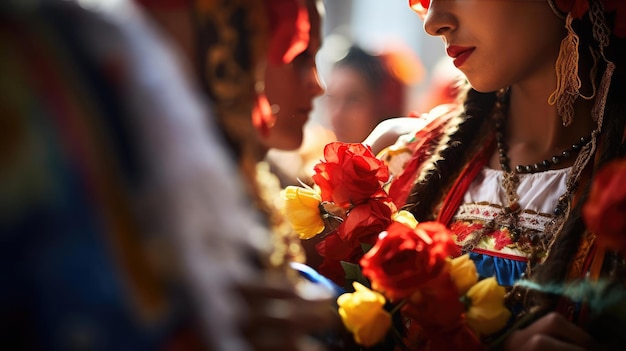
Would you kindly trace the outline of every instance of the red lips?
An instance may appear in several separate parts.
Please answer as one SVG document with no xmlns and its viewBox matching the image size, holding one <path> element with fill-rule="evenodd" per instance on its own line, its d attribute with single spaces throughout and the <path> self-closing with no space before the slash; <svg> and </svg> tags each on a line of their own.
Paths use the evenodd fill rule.
<svg viewBox="0 0 626 351">
<path fill-rule="evenodd" d="M 475 47 L 450 46 L 446 49 L 447 55 L 453 58 L 453 63 L 457 68 L 461 66 L 469 57 L 475 49 Z"/>
</svg>

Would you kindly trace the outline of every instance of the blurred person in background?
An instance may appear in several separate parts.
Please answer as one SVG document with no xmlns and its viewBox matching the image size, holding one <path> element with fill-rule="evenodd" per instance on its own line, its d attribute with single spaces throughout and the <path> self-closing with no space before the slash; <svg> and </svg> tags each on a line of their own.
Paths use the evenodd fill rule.
<svg viewBox="0 0 626 351">
<path fill-rule="evenodd" d="M 322 158 L 324 146 L 332 141 L 361 142 L 369 135 L 373 128 L 383 120 L 407 114 L 406 100 L 409 88 L 422 80 L 423 68 L 420 61 L 412 52 L 400 45 L 393 46 L 374 55 L 357 45 L 352 45 L 341 59 L 335 62 L 327 81 L 326 93 L 323 97 L 322 112 L 324 123 L 316 122 L 306 125 L 304 142 L 296 152 L 284 152 L 273 150 L 268 156 L 275 170 L 281 176 L 281 186 L 296 185 L 301 183 L 312 184 L 311 175 L 315 164 Z M 322 124 L 330 124 L 330 129 Z"/>
<path fill-rule="evenodd" d="M 443 104 L 456 103 L 464 81 L 464 77 L 461 71 L 454 66 L 451 58 L 447 56 L 443 56 L 437 61 L 432 70 L 428 85 L 424 88 L 419 100 L 419 107 L 415 110 L 420 111 L 428 111 Z M 412 113 L 418 116 L 418 112 Z"/>
<path fill-rule="evenodd" d="M 348 50 L 345 56 L 335 63 L 329 76 L 326 94 L 326 106 L 330 123 L 338 141 L 355 143 L 363 141 L 380 122 L 391 117 L 406 116 L 408 109 L 405 103 L 408 87 L 420 81 L 423 75 L 423 69 L 418 58 L 405 50 L 388 49 L 377 55 L 371 54 L 357 45 L 353 45 Z"/>
<path fill-rule="evenodd" d="M 250 117 L 260 92 L 254 89 L 264 72 L 262 62 L 266 54 L 266 1 L 221 3 L 158 1 L 166 16 L 148 18 L 130 1 L 77 2 L 73 1 L 11 2 L 0 9 L 2 20 L 0 105 L 6 114 L 0 173 L 2 187 L 0 228 L 3 240 L 1 260 L 3 287 L 0 303 L 3 345 L 12 349 L 97 350 L 213 349 L 217 350 L 294 349 L 317 345 L 303 338 L 308 331 L 327 324 L 330 307 L 324 293 L 307 286 L 303 293 L 289 276 L 285 260 L 272 260 L 278 250 L 263 218 L 250 203 L 243 163 L 253 146 L 240 144 L 232 134 L 224 134 L 224 106 L 230 106 L 241 131 L 255 136 Z M 210 70 L 203 64 L 216 56 L 203 56 L 199 47 L 217 49 L 220 43 L 200 41 L 200 22 L 241 38 L 227 41 L 250 54 L 222 60 L 239 65 L 240 70 Z M 230 86 L 224 75 L 202 75 L 196 72 L 236 72 L 241 80 Z M 203 86 L 228 95 L 204 95 Z M 222 20 L 237 12 L 242 23 Z M 303 3 L 292 1 L 293 9 L 300 15 Z"/>
</svg>

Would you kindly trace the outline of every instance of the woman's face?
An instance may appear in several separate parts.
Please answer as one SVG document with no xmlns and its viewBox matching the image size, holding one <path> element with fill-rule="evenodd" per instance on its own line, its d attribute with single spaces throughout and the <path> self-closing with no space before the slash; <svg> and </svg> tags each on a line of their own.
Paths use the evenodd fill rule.
<svg viewBox="0 0 626 351">
<path fill-rule="evenodd" d="M 377 98 L 370 86 L 363 76 L 363 74 L 352 68 L 346 67 L 337 67 L 333 69 L 327 88 L 326 95 L 326 105 L 332 128 L 338 140 L 345 142 L 362 142 L 368 135 L 375 126 L 377 112 Z"/>
<path fill-rule="evenodd" d="M 554 14 L 547 1 L 525 0 L 432 0 L 425 19 L 424 27 L 427 33 L 434 36 L 441 36 L 446 46 L 447 54 L 453 58 L 455 64 L 465 75 L 474 89 L 483 92 L 490 92 L 529 80 L 546 78 L 546 74 L 555 75 L 554 69 L 561 41 L 565 36 L 563 20 Z"/>
<path fill-rule="evenodd" d="M 290 64 L 276 64 L 268 63 L 265 75 L 265 92 L 276 118 L 275 123 L 269 130 L 269 135 L 259 137 L 263 145 L 268 148 L 274 148 L 282 150 L 293 150 L 299 148 L 303 139 L 303 128 L 313 107 L 313 99 L 323 93 L 318 76 L 315 57 L 321 45 L 321 36 L 320 17 L 317 11 L 313 10 L 314 5 L 309 4 L 309 13 L 311 25 L 309 45 L 305 51 L 298 56 Z"/>
</svg>

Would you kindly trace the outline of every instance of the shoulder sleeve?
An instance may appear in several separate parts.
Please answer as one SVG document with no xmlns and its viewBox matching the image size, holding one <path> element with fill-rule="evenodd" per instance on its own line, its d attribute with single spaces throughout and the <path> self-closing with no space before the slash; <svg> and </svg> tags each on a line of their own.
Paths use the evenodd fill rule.
<svg viewBox="0 0 626 351">
<path fill-rule="evenodd" d="M 388 165 L 391 175 L 398 175 L 403 172 L 408 162 L 416 151 L 419 146 L 424 143 L 419 142 L 433 133 L 439 133 L 442 126 L 454 116 L 458 115 L 461 111 L 461 106 L 457 104 L 444 104 L 436 107 L 427 113 L 420 114 L 415 118 L 398 118 L 391 120 L 385 126 L 386 121 L 382 122 L 366 140 L 365 143 L 369 145 L 378 143 L 379 147 L 377 151 L 372 145 L 373 150 L 377 153 L 377 157 L 382 160 Z M 379 140 L 390 139 L 392 135 L 394 140 L 391 144 L 381 148 Z M 405 126 L 397 126 L 401 123 L 405 123 Z M 406 131 L 400 135 L 399 131 Z"/>
</svg>

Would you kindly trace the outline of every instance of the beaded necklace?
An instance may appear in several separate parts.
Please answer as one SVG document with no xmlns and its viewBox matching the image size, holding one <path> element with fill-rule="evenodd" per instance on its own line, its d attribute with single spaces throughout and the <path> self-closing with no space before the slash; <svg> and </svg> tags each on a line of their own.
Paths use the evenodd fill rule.
<svg viewBox="0 0 626 351">
<path fill-rule="evenodd" d="M 550 159 L 530 165 L 522 165 L 512 168 L 507 154 L 508 149 L 504 137 L 505 116 L 507 111 L 508 89 L 503 89 L 497 92 L 497 100 L 491 115 L 494 121 L 496 137 L 496 145 L 499 156 L 499 161 L 503 172 L 502 184 L 506 197 L 506 204 L 499 215 L 487 222 L 472 240 L 466 244 L 463 251 L 470 251 L 485 233 L 500 228 L 505 228 L 509 231 L 511 239 L 524 251 L 529 252 L 529 263 L 533 265 L 542 259 L 544 254 L 548 251 L 554 231 L 545 228 L 543 235 L 540 231 L 519 227 L 518 218 L 522 211 L 519 201 L 520 197 L 517 191 L 520 182 L 518 174 L 534 173 L 547 170 L 574 155 L 579 151 L 587 148 L 591 137 L 585 137 L 559 155 L 555 155 Z M 560 196 L 554 210 L 555 219 L 563 214 L 568 205 L 574 186 L 568 182 L 567 191 Z"/>
<path fill-rule="evenodd" d="M 518 174 L 533 173 L 547 170 L 551 167 L 558 164 L 571 157 L 582 149 L 591 140 L 591 136 L 580 137 L 579 141 L 557 155 L 543 161 L 528 165 L 518 165 L 514 168 L 511 168 L 509 159 L 507 155 L 508 147 L 504 139 L 505 135 L 504 131 L 506 106 L 507 90 L 501 90 L 496 94 L 498 95 L 493 116 L 495 122 L 497 147 L 500 165 L 503 172 L 503 188 L 505 189 L 508 203 L 504 210 L 505 212 L 516 213 L 520 211 L 518 200 L 517 188 L 519 184 L 519 179 Z M 554 212 L 555 216 L 559 214 L 562 206 L 557 205 Z"/>
</svg>

